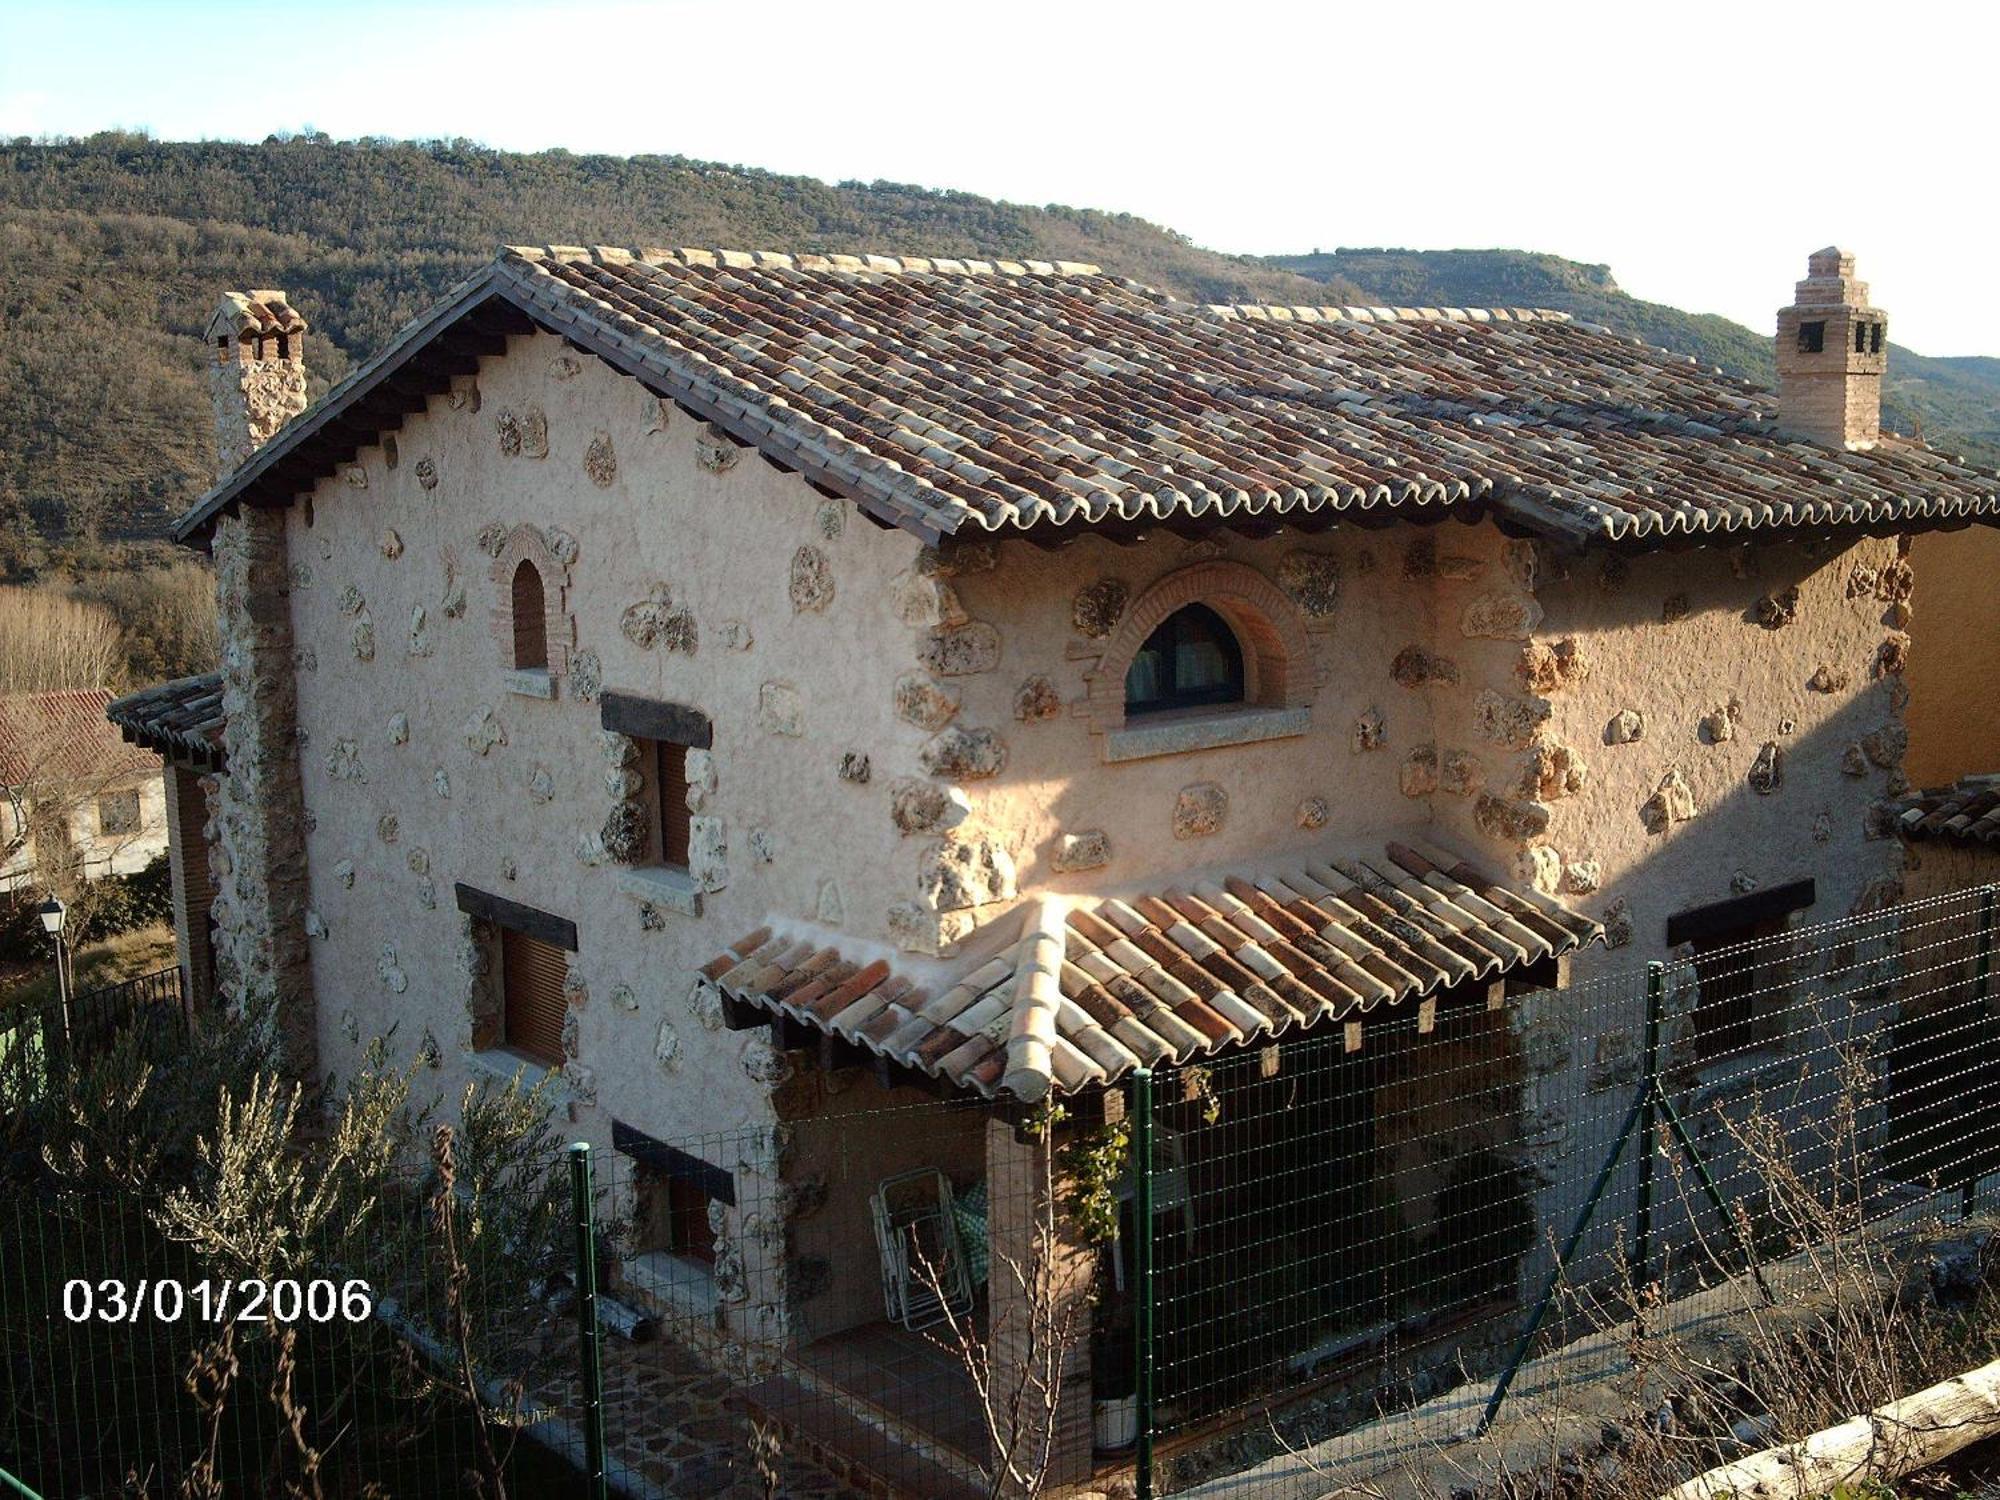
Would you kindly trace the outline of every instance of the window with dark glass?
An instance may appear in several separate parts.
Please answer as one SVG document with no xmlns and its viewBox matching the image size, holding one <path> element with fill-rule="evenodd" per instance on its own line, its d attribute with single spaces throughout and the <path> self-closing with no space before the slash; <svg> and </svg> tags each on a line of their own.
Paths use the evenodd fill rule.
<svg viewBox="0 0 2000 1500">
<path fill-rule="evenodd" d="M 141 811 L 140 792 L 134 788 L 105 793 L 98 798 L 97 807 L 100 834 L 104 836 L 124 835 L 138 833 L 141 825 Z"/>
<path fill-rule="evenodd" d="M 1801 352 L 1815 353 L 1822 352 L 1824 347 L 1826 325 L 1824 321 L 1801 322 L 1798 327 L 1797 339 L 1798 347 Z"/>
<path fill-rule="evenodd" d="M 1128 717 L 1186 708 L 1243 702 L 1245 695 L 1243 652 L 1232 630 L 1216 611 L 1203 604 L 1190 604 L 1167 618 L 1146 640 L 1128 668 L 1125 686 L 1125 704 Z"/>
<path fill-rule="evenodd" d="M 511 603 L 514 667 L 518 670 L 546 670 L 548 666 L 547 626 L 544 588 L 540 574 L 533 563 L 524 559 L 517 566 L 511 582 Z"/>
<path fill-rule="evenodd" d="M 1878 322 L 1871 325 L 1870 338 L 1870 353 L 1881 353 L 1883 345 L 1883 324 Z"/>
</svg>

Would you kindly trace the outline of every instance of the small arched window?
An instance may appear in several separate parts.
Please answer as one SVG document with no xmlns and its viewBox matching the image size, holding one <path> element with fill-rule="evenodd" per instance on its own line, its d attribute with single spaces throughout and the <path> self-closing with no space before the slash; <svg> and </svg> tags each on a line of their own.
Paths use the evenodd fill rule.
<svg viewBox="0 0 2000 1500">
<path fill-rule="evenodd" d="M 511 608 L 513 639 L 513 664 L 516 670 L 547 670 L 549 663 L 547 622 L 544 589 L 540 572 L 532 562 L 524 559 L 516 567 L 511 582 Z"/>
<path fill-rule="evenodd" d="M 1134 657 L 1125 677 L 1125 710 L 1127 718 L 1185 708 L 1244 702 L 1246 694 L 1243 652 L 1237 638 L 1221 615 L 1207 605 L 1194 603 L 1177 610 L 1152 631 Z"/>
</svg>

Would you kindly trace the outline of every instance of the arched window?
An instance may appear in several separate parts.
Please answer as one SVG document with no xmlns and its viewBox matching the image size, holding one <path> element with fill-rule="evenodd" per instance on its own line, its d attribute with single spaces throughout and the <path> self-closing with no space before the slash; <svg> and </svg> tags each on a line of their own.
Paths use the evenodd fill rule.
<svg viewBox="0 0 2000 1500">
<path fill-rule="evenodd" d="M 531 561 L 524 559 L 516 567 L 511 582 L 511 608 L 513 639 L 513 664 L 516 670 L 548 670 L 549 663 L 547 620 L 543 582 L 539 571 Z"/>
<path fill-rule="evenodd" d="M 1127 718 L 1185 708 L 1244 702 L 1246 695 L 1244 662 L 1241 644 L 1221 615 L 1207 605 L 1194 602 L 1174 612 L 1150 633 L 1133 659 L 1125 676 L 1125 710 Z"/>
</svg>

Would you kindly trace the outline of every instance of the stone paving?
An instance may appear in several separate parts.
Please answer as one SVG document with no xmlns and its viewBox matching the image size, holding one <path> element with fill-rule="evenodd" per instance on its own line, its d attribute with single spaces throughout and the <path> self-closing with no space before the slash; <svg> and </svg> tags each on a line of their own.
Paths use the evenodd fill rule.
<svg viewBox="0 0 2000 1500">
<path fill-rule="evenodd" d="M 601 1343 L 609 1473 L 614 1491 L 648 1500 L 667 1495 L 682 1500 L 865 1500 L 866 1496 L 802 1456 L 779 1450 L 767 1459 L 776 1483 L 759 1474 L 758 1430 L 736 1394 L 740 1383 L 703 1365 L 686 1349 L 664 1338 L 642 1345 L 609 1334 Z M 573 1426 L 581 1443 L 581 1398 L 571 1333 L 560 1344 L 554 1365 L 563 1373 L 538 1385 L 531 1402 Z"/>
</svg>

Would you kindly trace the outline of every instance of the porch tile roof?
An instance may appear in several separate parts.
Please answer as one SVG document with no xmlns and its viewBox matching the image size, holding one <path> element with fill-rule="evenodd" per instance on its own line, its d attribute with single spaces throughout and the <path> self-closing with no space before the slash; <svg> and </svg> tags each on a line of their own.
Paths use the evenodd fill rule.
<svg viewBox="0 0 2000 1500">
<path fill-rule="evenodd" d="M 149 686 L 110 702 L 103 712 L 129 742 L 150 748 L 171 760 L 191 761 L 208 769 L 220 769 L 223 763 L 222 736 L 224 724 L 221 672 L 211 672 Z"/>
<path fill-rule="evenodd" d="M 1136 1066 L 1179 1062 L 1339 1020 L 1575 950 L 1603 936 L 1601 927 L 1536 891 L 1509 887 L 1455 856 L 1424 845 L 1391 842 L 1367 855 L 1295 859 L 1263 873 L 1225 874 L 1125 897 L 1037 896 L 995 924 L 1002 947 L 974 938 L 976 956 L 953 962 L 846 958 L 839 934 L 760 928 L 705 966 L 704 974 L 730 999 L 782 1015 L 962 1089 L 1031 1101 L 1112 1082 Z"/>
<path fill-rule="evenodd" d="M 1966 777 L 1951 786 L 1918 792 L 1901 800 L 1899 825 L 1905 836 L 1914 839 L 1939 839 L 1971 845 L 1980 844 L 2000 848 L 2000 775 L 1992 774 Z"/>
</svg>

